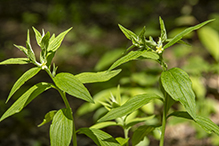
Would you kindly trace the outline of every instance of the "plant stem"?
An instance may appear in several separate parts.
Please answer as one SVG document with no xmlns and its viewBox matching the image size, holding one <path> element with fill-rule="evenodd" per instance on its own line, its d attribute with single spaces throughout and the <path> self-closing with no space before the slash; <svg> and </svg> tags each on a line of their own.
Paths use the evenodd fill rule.
<svg viewBox="0 0 219 146">
<path fill-rule="evenodd" d="M 129 129 L 124 128 L 124 136 L 126 140 L 128 137 L 128 135 Z M 128 143 L 127 141 L 126 146 L 129 146 L 129 142 Z"/>
<path fill-rule="evenodd" d="M 73 113 L 69 103 L 66 97 L 66 96 L 65 92 L 64 92 L 57 87 L 56 88 L 60 94 L 65 104 L 66 108 L 68 108 L 71 112 L 72 113 Z M 72 138 L 73 146 L 77 146 L 77 142 L 75 126 L 74 121 L 73 114 L 70 114 L 73 116 L 71 116 L 73 123 L 73 133 Z M 53 78 L 54 78 L 51 72 L 48 68 L 47 66 L 45 69 L 46 71 L 49 75 L 54 82 Z"/>
<path fill-rule="evenodd" d="M 163 102 L 165 102 L 164 105 L 163 113 L 162 122 L 162 128 L 161 133 L 160 146 L 163 146 L 164 144 L 165 135 L 166 121 L 166 113 L 167 115 L 166 110 L 166 100 Z"/>
</svg>

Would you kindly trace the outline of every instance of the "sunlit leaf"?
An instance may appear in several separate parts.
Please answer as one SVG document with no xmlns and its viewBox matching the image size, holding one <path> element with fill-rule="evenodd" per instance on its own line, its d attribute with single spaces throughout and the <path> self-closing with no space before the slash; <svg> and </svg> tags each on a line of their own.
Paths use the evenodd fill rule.
<svg viewBox="0 0 219 146">
<path fill-rule="evenodd" d="M 37 126 L 39 127 L 51 121 L 52 121 L 52 120 L 54 116 L 57 112 L 57 110 L 53 110 L 51 111 L 46 114 L 42 123 Z"/>
<path fill-rule="evenodd" d="M 19 98 L 3 115 L 0 120 L 1 121 L 10 116 L 14 114 L 19 112 L 26 106 L 36 97 L 43 92 L 47 90 L 53 86 L 53 85 L 49 83 L 42 82 L 40 83 L 39 83 L 33 86 L 28 90 L 20 97 Z"/>
<path fill-rule="evenodd" d="M 98 146 L 121 146 L 112 136 L 105 132 L 101 130 L 92 128 L 81 128 L 78 130 L 80 134 L 84 134 L 91 138 Z"/>
<path fill-rule="evenodd" d="M 25 47 L 17 45 L 14 44 L 14 46 L 18 48 L 20 51 L 24 52 L 26 56 L 28 56 L 27 49 Z"/>
<path fill-rule="evenodd" d="M 0 61 L 0 65 L 14 64 L 26 64 L 30 63 L 30 60 L 27 58 L 12 58 L 5 60 L 1 62 Z"/>
<path fill-rule="evenodd" d="M 69 73 L 61 73 L 57 74 L 54 78 L 54 81 L 57 86 L 63 91 L 71 95 L 84 100 L 89 102 L 94 103 L 94 102 L 90 94 L 86 88 L 80 81 L 80 80 L 73 75 Z"/>
<path fill-rule="evenodd" d="M 34 31 L 36 39 L 38 45 L 40 46 L 40 45 L 42 38 L 42 37 L 39 31 L 33 27 L 32 27 Z"/>
<path fill-rule="evenodd" d="M 37 67 L 33 67 L 35 68 L 32 68 L 25 72 L 14 84 L 9 94 L 8 98 L 6 102 L 8 102 L 11 97 L 23 84 L 37 74 L 41 69 L 42 68 Z"/>
<path fill-rule="evenodd" d="M 93 72 L 85 72 L 74 76 L 77 78 L 83 83 L 91 83 L 100 82 L 104 82 L 109 80 L 121 72 L 121 69 L 117 69 L 119 70 L 108 71 L 98 72 L 97 73 Z"/>
<path fill-rule="evenodd" d="M 121 106 L 116 108 L 114 108 L 111 110 L 104 116 L 100 119 L 99 118 L 98 122 L 101 122 L 109 120 L 115 119 L 119 117 L 122 117 L 138 109 L 144 105 L 148 103 L 153 99 L 160 99 L 162 98 L 155 94 L 139 94 L 141 95 L 137 95 L 131 98 L 125 103 Z"/>
<path fill-rule="evenodd" d="M 116 141 L 118 141 L 121 146 L 124 146 L 129 140 L 129 138 L 126 138 L 118 137 L 117 136 Z"/>
<path fill-rule="evenodd" d="M 146 52 L 146 50 L 143 51 L 139 50 L 137 51 L 131 51 L 127 54 L 115 62 L 109 69 L 109 71 L 121 65 L 122 64 L 123 64 L 129 61 L 137 59 L 137 58 Z"/>
<path fill-rule="evenodd" d="M 123 25 L 118 24 L 119 27 L 124 34 L 129 40 L 134 40 L 132 39 L 136 40 L 138 37 L 136 34 L 122 26 Z"/>
<path fill-rule="evenodd" d="M 167 35 L 164 23 L 161 17 L 159 17 L 160 24 L 161 34 L 161 41 L 164 42 L 166 41 L 167 37 Z"/>
<path fill-rule="evenodd" d="M 195 95 L 192 88 L 192 83 L 187 73 L 181 69 L 177 68 L 172 68 L 172 69 L 162 72 L 161 77 L 161 82 L 165 91 L 175 100 L 180 102 L 185 108 L 191 116 L 195 119 L 196 117 L 196 110 L 195 99 Z"/>
<path fill-rule="evenodd" d="M 50 127 L 50 138 L 51 146 L 69 146 L 72 138 L 73 130 L 73 119 L 72 114 L 70 109 L 64 108 L 62 109 L 61 109 L 54 115 L 51 126 Z"/>
<path fill-rule="evenodd" d="M 53 52 L 57 50 L 60 46 L 65 36 L 72 28 L 69 28 L 69 29 L 61 33 L 56 37 L 53 39 L 54 38 L 50 39 L 48 51 L 52 51 Z"/>
<path fill-rule="evenodd" d="M 191 32 L 200 28 L 210 22 L 214 21 L 214 19 L 206 21 L 194 26 L 188 28 L 183 31 L 177 35 L 169 42 L 163 47 L 165 49 L 171 46 L 176 43 L 180 40 L 182 39 L 182 37 Z"/>
<path fill-rule="evenodd" d="M 99 129 L 105 128 L 106 127 L 119 125 L 115 122 L 111 121 L 106 121 L 108 122 L 104 122 L 98 123 L 90 127 L 90 128 Z"/>
<path fill-rule="evenodd" d="M 35 55 L 32 49 L 30 42 L 29 29 L 27 32 L 27 37 L 26 46 L 28 58 L 35 63 L 36 61 Z"/>
</svg>

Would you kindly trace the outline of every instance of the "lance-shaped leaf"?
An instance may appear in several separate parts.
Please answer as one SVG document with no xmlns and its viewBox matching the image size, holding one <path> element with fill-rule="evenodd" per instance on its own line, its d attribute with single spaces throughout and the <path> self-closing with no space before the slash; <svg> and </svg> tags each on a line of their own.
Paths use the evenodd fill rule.
<svg viewBox="0 0 219 146">
<path fill-rule="evenodd" d="M 47 49 L 49 45 L 50 35 L 50 34 L 48 31 L 43 37 L 40 43 L 40 44 L 42 51 L 46 52 Z"/>
<path fill-rule="evenodd" d="M 42 37 L 39 31 L 33 27 L 32 27 L 34 31 L 36 40 L 38 45 L 40 46 L 42 38 Z"/>
<path fill-rule="evenodd" d="M 14 44 L 14 46 L 18 48 L 20 51 L 24 52 L 26 56 L 28 56 L 27 49 L 25 47 L 17 45 Z"/>
<path fill-rule="evenodd" d="M 11 97 L 23 84 L 37 74 L 41 69 L 42 68 L 37 67 L 33 67 L 35 68 L 32 68 L 27 71 L 16 81 L 11 90 L 9 94 L 8 98 L 6 102 L 8 102 Z"/>
<path fill-rule="evenodd" d="M 171 46 L 176 43 L 180 40 L 182 39 L 182 37 L 193 31 L 198 29 L 210 22 L 214 21 L 214 19 L 210 20 L 209 20 L 201 23 L 192 27 L 190 27 L 186 29 L 177 35 L 169 42 L 163 47 L 165 49 Z"/>
<path fill-rule="evenodd" d="M 196 117 L 196 110 L 195 99 L 195 95 L 192 89 L 192 83 L 187 73 L 181 69 L 177 68 L 172 68 L 172 69 L 162 72 L 161 77 L 161 82 L 165 91 L 176 101 L 180 101 L 180 102 L 185 108 L 190 115 L 195 119 Z"/>
<path fill-rule="evenodd" d="M 52 123 L 50 127 L 50 138 L 51 146 L 69 146 L 72 138 L 73 130 L 73 119 L 72 114 L 70 109 L 64 108 L 65 109 L 60 109 L 55 115 L 53 118 Z"/>
<path fill-rule="evenodd" d="M 115 119 L 119 117 L 122 117 L 138 109 L 144 105 L 148 103 L 153 99 L 160 99 L 162 98 L 155 94 L 139 94 L 141 95 L 137 95 L 131 98 L 125 103 L 121 106 L 116 108 L 114 108 L 111 110 L 104 116 L 100 119 L 99 118 L 98 122 L 101 122 L 109 120 Z"/>
<path fill-rule="evenodd" d="M 148 51 L 140 55 L 145 59 L 159 60 L 157 59 L 159 59 L 159 55 L 157 53 L 153 52 L 150 52 Z"/>
<path fill-rule="evenodd" d="M 6 60 L 5 60 L 1 62 L 0 61 L 0 65 L 14 64 L 28 64 L 30 62 L 28 58 L 11 58 Z"/>
<path fill-rule="evenodd" d="M 42 82 L 40 83 L 39 83 L 33 86 L 28 90 L 20 97 L 19 98 L 3 115 L 0 120 L 1 121 L 10 116 L 14 114 L 19 112 L 26 106 L 36 97 L 43 92 L 47 90 L 53 86 L 53 85 L 49 83 Z"/>
<path fill-rule="evenodd" d="M 180 111 L 176 111 L 172 113 L 167 117 L 173 116 L 187 119 L 192 120 L 198 124 L 200 126 L 207 132 L 210 133 L 214 132 L 215 134 L 219 135 L 219 126 L 217 125 L 208 118 L 207 117 L 197 116 L 196 119 L 194 119 L 186 112 Z"/>
<path fill-rule="evenodd" d="M 103 131 L 98 129 L 88 128 L 81 128 L 78 130 L 80 134 L 84 134 L 91 138 L 98 146 L 121 146 L 112 136 L 107 133 Z"/>
<path fill-rule="evenodd" d="M 89 102 L 94 103 L 94 102 L 90 94 L 86 88 L 80 81 L 79 79 L 78 79 L 73 75 L 69 73 L 61 73 L 57 74 L 54 78 L 54 81 L 58 88 L 59 88 L 63 91 L 71 95 L 84 100 Z"/>
<path fill-rule="evenodd" d="M 109 71 L 121 65 L 122 64 L 123 64 L 129 61 L 137 59 L 139 57 L 146 52 L 146 50 L 142 51 L 140 50 L 136 50 L 138 51 L 131 51 L 127 54 L 115 62 L 109 69 Z"/>
<path fill-rule="evenodd" d="M 141 122 L 142 122 L 146 121 L 155 117 L 154 115 L 148 117 L 136 118 L 132 119 L 127 122 L 126 121 L 126 126 L 127 128 L 132 127 L 132 126 Z"/>
<path fill-rule="evenodd" d="M 100 129 L 111 126 L 117 126 L 118 124 L 116 122 L 112 121 L 108 121 L 104 122 L 98 123 L 90 127 L 90 128 L 99 129 Z"/>
<path fill-rule="evenodd" d="M 119 27 L 124 34 L 128 39 L 133 41 L 138 39 L 138 36 L 136 34 L 122 26 L 123 25 L 118 24 Z"/>
<path fill-rule="evenodd" d="M 119 70 L 108 71 L 98 72 L 97 73 L 87 72 L 76 75 L 74 76 L 77 78 L 83 83 L 91 83 L 100 82 L 104 82 L 109 80 L 121 72 L 121 69 L 117 69 Z"/>
<path fill-rule="evenodd" d="M 52 51 L 53 52 L 57 50 L 60 46 L 65 36 L 72 28 L 69 28 L 69 29 L 61 33 L 56 37 L 52 39 L 50 39 L 48 50 L 48 51 Z"/>
<path fill-rule="evenodd" d="M 157 127 L 153 126 L 144 125 L 139 127 L 134 131 L 132 138 L 132 145 L 135 146 L 136 145 L 143 140 L 145 136 L 146 136 L 156 128 Z"/>
<path fill-rule="evenodd" d="M 27 39 L 26 43 L 27 55 L 29 59 L 35 63 L 36 61 L 35 55 L 32 49 L 30 42 L 29 29 L 27 32 Z"/>
<path fill-rule="evenodd" d="M 167 35 L 164 23 L 161 17 L 159 17 L 160 24 L 161 34 L 161 39 L 162 43 L 166 41 L 167 37 Z"/>
<path fill-rule="evenodd" d="M 53 118 L 57 112 L 57 110 L 53 110 L 51 111 L 46 114 L 42 123 L 37 126 L 39 127 L 53 120 Z"/>
</svg>

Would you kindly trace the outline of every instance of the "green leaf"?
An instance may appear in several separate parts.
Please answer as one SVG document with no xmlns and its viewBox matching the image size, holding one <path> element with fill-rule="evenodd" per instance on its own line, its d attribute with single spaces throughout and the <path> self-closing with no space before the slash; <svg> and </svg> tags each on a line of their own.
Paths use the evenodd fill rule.
<svg viewBox="0 0 219 146">
<path fill-rule="evenodd" d="M 159 55 L 157 53 L 153 52 L 146 51 L 146 53 L 145 51 L 142 55 L 141 53 L 141 56 L 147 59 L 158 60 L 159 59 Z"/>
<path fill-rule="evenodd" d="M 198 29 L 210 22 L 214 21 L 214 19 L 210 20 L 209 20 L 201 23 L 192 27 L 190 27 L 186 29 L 177 35 L 169 42 L 163 47 L 165 49 L 171 46 L 177 42 L 182 39 L 182 37 L 193 31 Z"/>
<path fill-rule="evenodd" d="M 89 102 L 94 103 L 94 102 L 90 94 L 84 85 L 73 75 L 69 73 L 61 73 L 57 74 L 54 78 L 54 81 L 58 88 L 59 88 L 63 91 L 71 95 L 84 100 Z"/>
<path fill-rule="evenodd" d="M 187 73 L 184 71 L 178 68 L 172 68 L 172 69 L 162 72 L 161 77 L 161 82 L 165 91 L 176 101 L 180 101 L 180 102 L 185 108 L 190 115 L 195 119 L 196 117 L 196 110 L 195 99 L 195 95 L 192 89 L 192 83 Z"/>
<path fill-rule="evenodd" d="M 14 43 L 14 46 L 18 48 L 20 51 L 24 52 L 26 56 L 28 56 L 27 49 L 25 47 L 16 45 Z"/>
<path fill-rule="evenodd" d="M 53 87 L 53 85 L 49 83 L 48 83 L 43 82 L 39 83 L 33 86 L 28 90 L 20 97 L 19 98 L 3 115 L 0 120 L 1 121 L 10 116 L 14 114 L 19 112 L 26 106 L 36 97 L 43 92 L 47 90 L 52 87 Z"/>
<path fill-rule="evenodd" d="M 51 146 L 69 146 L 72 138 L 73 130 L 73 119 L 71 110 L 67 108 L 63 108 L 58 111 L 53 118 L 52 123 L 50 127 L 50 138 Z"/>
<path fill-rule="evenodd" d="M 121 106 L 116 108 L 114 108 L 111 110 L 104 116 L 100 119 L 99 118 L 98 122 L 101 122 L 109 120 L 115 119 L 119 117 L 122 117 L 138 109 L 144 105 L 148 103 L 153 99 L 160 99 L 162 98 L 155 94 L 139 94 L 141 95 L 137 95 L 131 98 L 125 103 Z"/>
<path fill-rule="evenodd" d="M 121 146 L 124 146 L 129 140 L 129 138 L 126 138 L 118 137 L 117 136 L 116 141 L 118 141 Z"/>
<path fill-rule="evenodd" d="M 28 58 L 11 58 L 6 60 L 5 60 L 1 62 L 0 61 L 0 65 L 14 64 L 26 64 L 30 63 Z"/>
<path fill-rule="evenodd" d="M 104 82 L 109 80 L 121 72 L 121 69 L 117 69 L 119 70 L 108 71 L 98 72 L 97 73 L 87 72 L 76 75 L 74 76 L 77 78 L 83 83 L 91 83 L 100 82 Z"/>
<path fill-rule="evenodd" d="M 32 61 L 33 61 L 34 64 L 36 61 L 35 55 L 32 49 L 30 42 L 29 29 L 27 32 L 27 37 L 26 46 L 28 58 Z"/>
<path fill-rule="evenodd" d="M 69 28 L 69 29 L 61 33 L 56 37 L 54 39 L 50 39 L 48 50 L 48 51 L 52 51 L 53 52 L 57 50 L 60 46 L 65 36 L 72 28 Z"/>
<path fill-rule="evenodd" d="M 47 49 L 49 45 L 50 35 L 50 34 L 48 31 L 43 37 L 40 43 L 40 44 L 42 51 L 46 52 Z"/>
<path fill-rule="evenodd" d="M 39 31 L 33 27 L 32 27 L 34 31 L 36 39 L 38 45 L 40 46 L 42 38 L 42 37 Z"/>
<path fill-rule="evenodd" d="M 160 24 L 161 34 L 161 39 L 162 43 L 166 41 L 167 37 L 167 35 L 164 23 L 161 17 L 159 17 Z"/>
<path fill-rule="evenodd" d="M 136 34 L 122 26 L 123 25 L 118 24 L 119 27 L 124 34 L 128 39 L 134 41 L 132 40 L 137 40 L 138 36 Z"/>
<path fill-rule="evenodd" d="M 139 50 L 137 51 L 131 51 L 127 54 L 115 62 L 109 69 L 109 71 L 121 65 L 122 64 L 132 60 L 138 59 L 137 58 L 146 52 L 146 50 L 143 51 Z"/>
<path fill-rule="evenodd" d="M 90 127 L 90 128 L 99 129 L 100 129 L 111 126 L 115 126 L 119 125 L 115 122 L 111 121 L 106 121 L 108 122 L 104 122 L 98 123 Z"/>
<path fill-rule="evenodd" d="M 208 118 L 200 116 L 197 116 L 196 120 L 195 120 L 197 124 L 199 124 L 203 129 L 209 133 L 213 132 L 219 136 L 219 126 L 217 125 Z"/>
<path fill-rule="evenodd" d="M 213 132 L 219 136 L 219 126 L 217 125 L 208 118 L 207 117 L 197 116 L 196 119 L 194 119 L 186 112 L 181 111 L 177 111 L 172 113 L 167 117 L 173 116 L 177 117 L 184 118 L 195 121 L 196 123 L 202 127 L 205 131 L 209 133 Z"/>
<path fill-rule="evenodd" d="M 134 131 L 132 138 L 132 145 L 135 146 L 136 145 L 143 140 L 145 136 L 146 136 L 156 128 L 157 127 L 153 126 L 144 125 L 139 127 Z"/>
<path fill-rule="evenodd" d="M 33 67 L 35 68 L 32 68 L 27 71 L 16 81 L 11 90 L 9 94 L 8 98 L 6 102 L 8 102 L 11 97 L 23 84 L 37 74 L 41 69 L 42 68 L 37 67 Z"/>
<path fill-rule="evenodd" d="M 131 127 L 136 124 L 138 124 L 138 123 L 146 121 L 155 117 L 155 115 L 150 116 L 141 118 L 136 118 L 132 119 L 127 122 L 126 121 L 126 126 L 127 128 Z"/>
<path fill-rule="evenodd" d="M 206 27 L 201 28 L 198 32 L 198 35 L 201 41 L 206 48 L 209 52 L 214 58 L 215 60 L 219 61 L 219 36 L 218 32 L 210 27 L 204 26 Z"/>
<path fill-rule="evenodd" d="M 53 110 L 51 111 L 46 114 L 42 123 L 37 126 L 39 127 L 53 120 L 54 115 L 57 113 L 57 110 Z"/>
<path fill-rule="evenodd" d="M 88 128 L 81 128 L 78 130 L 80 134 L 84 134 L 91 138 L 98 146 L 120 146 L 120 145 L 112 136 L 107 133 L 103 131 L 98 129 Z"/>
</svg>

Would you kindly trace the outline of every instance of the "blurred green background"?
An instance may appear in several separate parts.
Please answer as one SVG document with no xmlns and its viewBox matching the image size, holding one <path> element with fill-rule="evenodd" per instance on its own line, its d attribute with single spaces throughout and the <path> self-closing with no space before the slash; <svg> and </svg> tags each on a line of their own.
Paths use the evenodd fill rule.
<svg viewBox="0 0 219 146">
<path fill-rule="evenodd" d="M 40 50 L 36 44 L 32 26 L 41 31 L 42 29 L 57 34 L 73 26 L 73 28 L 66 37 L 61 47 L 56 54 L 54 61 L 58 67 L 58 72 L 70 72 L 74 74 L 86 71 L 99 71 L 106 70 L 113 61 L 122 55 L 123 51 L 129 47 L 130 43 L 118 28 L 118 23 L 137 33 L 140 31 L 143 26 L 146 26 L 147 34 L 155 37 L 160 35 L 158 16 L 161 16 L 165 23 L 168 34 L 170 38 L 185 28 L 213 18 L 217 20 L 202 29 L 186 36 L 186 41 L 190 43 L 192 47 L 181 45 L 176 45 L 170 49 L 166 50 L 164 54 L 170 67 L 181 67 L 189 73 L 193 82 L 194 89 L 197 96 L 197 102 L 198 112 L 204 115 L 212 117 L 213 121 L 219 124 L 219 112 L 218 107 L 219 91 L 218 87 L 219 57 L 219 38 L 218 34 L 219 28 L 219 0 L 213 0 L 136 0 L 62 0 L 0 0 L 0 61 L 13 57 L 24 57 L 24 54 L 14 47 L 13 44 L 21 45 L 25 46 L 27 28 L 30 29 L 31 41 L 34 50 L 38 56 Z M 49 124 L 38 129 L 37 125 L 40 124 L 45 114 L 51 110 L 63 108 L 64 104 L 57 92 L 53 90 L 49 90 L 38 97 L 20 113 L 7 119 L 0 123 L 0 146 L 49 146 Z M 155 62 L 131 62 L 122 66 L 123 72 L 119 75 L 106 83 L 99 83 L 86 85 L 93 96 L 102 90 L 115 87 L 119 84 L 123 87 L 150 89 L 157 87 L 157 79 L 161 69 Z M 5 104 L 9 92 L 13 84 L 31 65 L 8 65 L 6 66 L 0 66 L 0 114 L 1 116 L 19 96 L 30 86 L 41 81 L 46 81 L 51 82 L 46 73 L 41 72 L 35 77 L 29 81 L 20 89 L 9 103 Z M 182 135 L 173 134 L 177 129 L 173 123 L 167 131 L 167 145 L 179 145 L 189 141 L 196 143 L 193 145 L 219 145 L 218 138 L 214 135 L 207 134 L 194 125 L 195 132 L 189 133 L 179 131 Z M 81 116 L 76 116 L 76 128 L 93 125 L 93 113 L 88 113 Z M 74 112 L 85 102 L 69 96 L 69 100 Z M 91 146 L 91 140 L 82 135 L 78 137 L 79 146 Z M 121 133 L 120 129 L 113 130 L 107 129 L 113 134 L 119 136 Z M 151 138 L 151 145 L 157 145 L 157 139 Z M 179 123 L 176 119 L 174 123 Z M 184 127 L 188 129 L 192 127 Z"/>
</svg>

